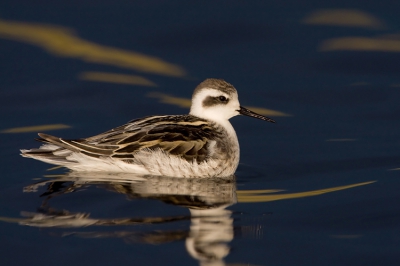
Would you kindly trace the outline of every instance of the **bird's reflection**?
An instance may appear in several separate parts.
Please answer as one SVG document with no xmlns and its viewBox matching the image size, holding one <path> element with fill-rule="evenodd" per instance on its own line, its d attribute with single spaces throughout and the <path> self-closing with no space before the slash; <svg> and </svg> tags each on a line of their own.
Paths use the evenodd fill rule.
<svg viewBox="0 0 400 266">
<path fill-rule="evenodd" d="M 121 238 L 128 242 L 141 242 L 155 244 L 165 243 L 185 239 L 187 252 L 202 265 L 224 265 L 223 258 L 229 254 L 229 248 L 228 244 L 234 237 L 232 212 L 225 208 L 237 202 L 235 177 L 212 179 L 192 179 L 134 175 L 118 173 L 70 172 L 62 175 L 54 176 L 50 179 L 33 184 L 24 188 L 24 192 L 35 192 L 42 186 L 47 186 L 46 191 L 41 195 L 45 197 L 42 205 L 36 213 L 22 212 L 26 219 L 18 220 L 21 225 L 40 227 L 58 227 L 71 228 L 103 226 L 158 224 L 169 223 L 186 220 L 191 220 L 190 230 L 156 230 L 145 232 L 132 230 L 118 231 L 64 232 L 55 234 L 60 236 L 73 235 L 84 238 Z M 89 213 L 73 213 L 65 210 L 59 211 L 50 207 L 52 198 L 76 191 L 82 191 L 90 186 L 93 186 L 124 194 L 129 198 L 143 198 L 159 200 L 163 202 L 188 208 L 191 216 L 150 217 L 101 219 L 91 218 Z"/>
</svg>

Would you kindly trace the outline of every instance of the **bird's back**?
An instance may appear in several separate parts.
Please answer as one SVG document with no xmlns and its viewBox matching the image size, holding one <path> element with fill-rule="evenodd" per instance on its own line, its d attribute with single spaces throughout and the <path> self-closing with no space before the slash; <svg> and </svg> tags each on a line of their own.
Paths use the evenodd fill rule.
<svg viewBox="0 0 400 266">
<path fill-rule="evenodd" d="M 94 171 L 120 171 L 159 175 L 190 177 L 223 176 L 232 175 L 236 169 L 239 159 L 239 149 L 236 134 L 228 133 L 225 128 L 213 122 L 190 115 L 180 115 L 176 116 L 152 116 L 130 121 L 126 124 L 92 137 L 82 139 L 68 140 L 44 134 L 39 134 L 44 145 L 38 149 L 22 150 L 22 155 L 54 164 L 62 165 L 75 170 Z"/>
</svg>

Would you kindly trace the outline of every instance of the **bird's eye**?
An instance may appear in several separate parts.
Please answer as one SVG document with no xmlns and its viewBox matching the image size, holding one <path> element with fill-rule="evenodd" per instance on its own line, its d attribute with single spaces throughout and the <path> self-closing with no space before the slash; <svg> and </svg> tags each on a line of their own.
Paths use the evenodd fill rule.
<svg viewBox="0 0 400 266">
<path fill-rule="evenodd" d="M 224 96 L 219 96 L 219 100 L 222 102 L 228 101 L 226 100 L 228 99 Z"/>
</svg>

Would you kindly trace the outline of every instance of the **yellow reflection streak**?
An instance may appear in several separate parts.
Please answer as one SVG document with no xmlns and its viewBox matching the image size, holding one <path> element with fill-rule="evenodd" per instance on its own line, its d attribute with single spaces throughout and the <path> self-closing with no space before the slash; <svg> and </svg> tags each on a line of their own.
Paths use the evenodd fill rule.
<svg viewBox="0 0 400 266">
<path fill-rule="evenodd" d="M 344 37 L 340 38 L 335 38 L 326 40 L 322 42 L 318 50 L 323 52 L 330 51 L 369 51 L 392 52 L 400 52 L 400 40 L 392 39 L 387 39 L 380 37 L 375 38 L 363 37 Z"/>
<path fill-rule="evenodd" d="M 0 131 L 0 133 L 21 133 L 46 131 L 63 129 L 70 128 L 70 126 L 63 124 L 50 124 L 48 125 L 42 125 L 23 127 L 19 127 L 7 129 Z"/>
<path fill-rule="evenodd" d="M 273 193 L 285 191 L 286 190 L 278 189 L 270 189 L 266 190 L 242 190 L 241 189 L 240 194 L 247 194 L 251 195 L 258 194 L 269 193 Z"/>
<path fill-rule="evenodd" d="M 291 116 L 293 115 L 289 114 L 274 110 L 270 109 L 263 108 L 250 106 L 245 107 L 253 111 L 262 115 L 269 116 L 281 116 L 279 117 L 286 116 Z"/>
<path fill-rule="evenodd" d="M 314 12 L 301 21 L 305 24 L 318 25 L 328 25 L 350 27 L 357 27 L 373 29 L 385 29 L 385 24 L 378 19 L 371 15 L 365 12 L 359 10 L 345 9 L 325 9 L 323 10 L 318 10 Z"/>
<path fill-rule="evenodd" d="M 86 62 L 106 64 L 120 67 L 133 69 L 138 71 L 154 73 L 162 75 L 177 76 L 185 76 L 185 71 L 180 67 L 157 58 L 135 52 L 101 45 L 82 39 L 75 35 L 72 30 L 62 27 L 50 25 L 18 22 L 0 20 L 0 38 L 24 42 L 41 47 L 51 53 L 60 56 L 78 58 Z"/>
<path fill-rule="evenodd" d="M 119 74 L 115 73 L 99 72 L 82 72 L 79 76 L 80 79 L 91 81 L 104 82 L 112 83 L 127 84 L 134 85 L 149 86 L 156 87 L 157 85 L 151 81 L 143 77 L 134 75 Z"/>
<path fill-rule="evenodd" d="M 309 191 L 304 192 L 292 193 L 272 195 L 260 195 L 261 193 L 257 190 L 253 191 L 251 190 L 247 190 L 237 191 L 238 202 L 244 203 L 257 202 L 265 202 L 281 200 L 299 198 L 314 196 L 321 195 L 327 193 L 333 192 L 356 187 L 371 184 L 377 181 L 370 181 L 348 185 L 335 187 L 324 189 Z"/>
<path fill-rule="evenodd" d="M 163 103 L 170 104 L 178 106 L 184 108 L 190 108 L 191 104 L 191 100 L 190 99 L 177 97 L 172 96 L 156 92 L 153 92 L 146 95 L 149 97 L 157 98 Z M 263 115 L 270 116 L 293 116 L 289 114 L 288 114 L 278 111 L 264 108 L 256 107 L 245 107 L 253 111 Z"/>
<path fill-rule="evenodd" d="M 156 92 L 153 92 L 146 95 L 148 97 L 157 98 L 163 103 L 175 105 L 184 108 L 190 108 L 191 106 L 191 100 L 186 98 L 173 97 L 173 96 L 168 95 Z"/>
</svg>

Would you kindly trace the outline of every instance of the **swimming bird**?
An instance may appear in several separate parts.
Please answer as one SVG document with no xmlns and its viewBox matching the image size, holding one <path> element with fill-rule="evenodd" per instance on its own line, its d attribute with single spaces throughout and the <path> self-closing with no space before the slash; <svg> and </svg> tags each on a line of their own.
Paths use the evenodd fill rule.
<svg viewBox="0 0 400 266">
<path fill-rule="evenodd" d="M 239 163 L 239 145 L 236 133 L 229 120 L 232 116 L 243 115 L 275 123 L 273 119 L 261 115 L 240 106 L 237 92 L 233 85 L 221 79 L 213 79 L 209 78 L 200 83 L 193 92 L 190 113 L 186 115 L 156 115 L 133 120 L 128 123 L 105 132 L 88 138 L 74 139 L 65 139 L 42 133 L 37 134 L 41 137 L 37 140 L 44 143 L 39 149 L 21 150 L 21 156 L 32 158 L 48 163 L 63 166 L 76 171 L 91 171 L 128 172 L 140 174 L 158 175 L 178 177 L 225 177 L 233 175 Z"/>
</svg>

